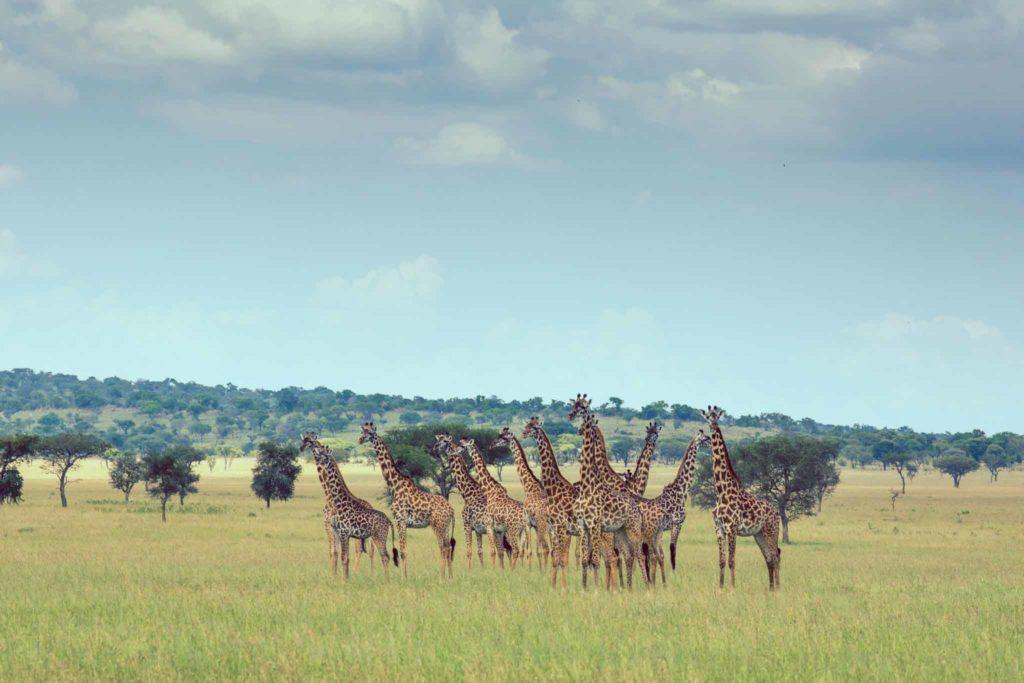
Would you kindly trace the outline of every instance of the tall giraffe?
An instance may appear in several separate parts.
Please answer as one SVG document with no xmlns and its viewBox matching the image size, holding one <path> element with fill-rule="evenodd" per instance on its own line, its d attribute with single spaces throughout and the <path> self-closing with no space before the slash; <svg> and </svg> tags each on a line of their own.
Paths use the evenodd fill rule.
<svg viewBox="0 0 1024 683">
<path fill-rule="evenodd" d="M 472 537 L 475 532 L 477 539 L 477 549 L 480 566 L 484 566 L 483 547 L 483 537 L 487 535 L 490 521 L 487 515 L 487 501 L 485 492 L 478 482 L 472 478 L 462 455 L 462 449 L 449 434 L 437 434 L 435 437 L 437 449 L 447 456 L 449 465 L 463 500 L 462 520 L 465 534 L 467 566 L 472 567 Z M 496 552 L 493 535 L 490 535 L 492 566 Z"/>
<path fill-rule="evenodd" d="M 524 542 L 528 543 L 528 519 L 523 503 L 512 498 L 503 486 L 492 477 L 477 445 L 472 438 L 464 438 L 459 442 L 470 455 L 477 475 L 477 480 L 486 494 L 487 506 L 487 516 L 491 524 L 492 533 L 503 536 L 502 546 L 509 545 L 511 554 L 510 561 L 512 569 L 518 560 L 522 558 L 525 548 L 520 544 Z M 504 568 L 504 554 L 499 550 L 498 555 L 500 565 Z"/>
<path fill-rule="evenodd" d="M 627 473 L 625 480 L 627 489 L 633 493 L 642 496 L 645 492 L 648 481 L 654 453 L 661 427 L 657 422 L 651 422 L 647 427 L 643 449 L 638 457 L 634 470 Z"/>
<path fill-rule="evenodd" d="M 308 432 L 303 435 L 301 450 L 311 449 L 317 469 L 319 480 L 329 501 L 329 509 L 325 509 L 325 525 L 328 529 L 329 549 L 332 573 L 337 574 L 337 560 L 340 553 L 345 580 L 349 579 L 349 538 L 362 540 L 371 539 L 378 550 L 383 567 L 388 568 L 387 541 L 389 531 L 392 536 L 392 553 L 394 564 L 398 567 L 398 553 L 394 546 L 394 527 L 386 515 L 352 494 L 347 487 L 329 447 L 320 442 L 315 433 Z"/>
<path fill-rule="evenodd" d="M 745 490 L 732 466 L 719 423 L 725 412 L 716 406 L 708 406 L 707 410 L 701 412 L 711 428 L 712 468 L 717 502 L 712 514 L 718 540 L 720 568 L 720 587 L 724 587 L 725 549 L 728 545 L 728 562 L 730 571 L 731 585 L 735 588 L 735 549 L 737 536 L 753 536 L 763 554 L 769 574 L 769 586 L 772 591 L 779 587 L 781 555 L 779 544 L 780 519 L 778 510 L 769 501 L 755 497 Z"/>
<path fill-rule="evenodd" d="M 595 535 L 604 532 L 613 533 L 620 548 L 624 548 L 626 552 L 627 586 L 632 589 L 632 574 L 642 540 L 642 520 L 637 502 L 632 495 L 610 483 L 599 467 L 595 443 L 596 429 L 596 418 L 589 409 L 581 413 L 575 404 L 569 414 L 570 421 L 582 413 L 583 419 L 578 432 L 584 437 L 581 453 L 581 479 L 579 492 L 574 507 L 584 542 L 584 557 L 590 557 L 593 552 Z M 584 567 L 582 575 L 584 590 L 587 584 L 587 568 Z M 578 396 L 577 401 L 586 400 L 585 396 Z"/>
<path fill-rule="evenodd" d="M 535 530 L 538 564 L 543 572 L 550 552 L 549 535 L 547 519 L 548 515 L 548 506 L 547 495 L 541 483 L 537 478 L 528 463 L 521 443 L 508 426 L 505 426 L 497 439 L 493 442 L 492 447 L 505 446 L 511 450 L 519 478 L 525 493 L 524 505 L 530 526 Z"/>
<path fill-rule="evenodd" d="M 664 487 L 662 493 L 654 499 L 661 507 L 664 512 L 663 530 L 671 529 L 670 544 L 670 558 L 672 569 L 676 569 L 676 555 L 678 539 L 686 516 L 686 501 L 696 470 L 696 455 L 700 447 L 711 443 L 711 439 L 701 428 L 690 442 L 685 452 L 674 479 Z"/>
<path fill-rule="evenodd" d="M 580 529 L 576 517 L 575 504 L 581 485 L 569 482 L 561 473 L 550 441 L 538 418 L 534 416 L 527 422 L 521 438 L 533 438 L 537 443 L 541 461 L 541 482 L 548 499 L 548 525 L 552 540 L 551 581 L 554 588 L 561 573 L 562 589 L 566 589 L 570 536 L 580 536 Z M 609 584 L 615 561 L 615 552 L 607 535 L 598 537 L 598 552 L 603 557 Z M 584 568 L 596 564 L 594 554 L 584 557 Z"/>
<path fill-rule="evenodd" d="M 413 480 L 400 472 L 386 444 L 378 434 L 373 422 L 364 422 L 357 442 L 361 444 L 369 442 L 374 449 L 388 490 L 391 494 L 391 507 L 397 529 L 403 573 L 407 577 L 406 528 L 423 528 L 430 526 L 435 533 L 440 554 L 442 575 L 452 576 L 452 561 L 456 542 L 454 536 L 455 515 L 451 505 L 442 496 L 426 492 L 417 487 Z"/>
</svg>

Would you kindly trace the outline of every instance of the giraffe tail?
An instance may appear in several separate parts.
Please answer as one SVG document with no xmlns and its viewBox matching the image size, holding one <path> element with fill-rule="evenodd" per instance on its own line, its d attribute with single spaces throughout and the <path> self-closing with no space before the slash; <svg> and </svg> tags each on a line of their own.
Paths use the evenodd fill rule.
<svg viewBox="0 0 1024 683">
<path fill-rule="evenodd" d="M 456 541 L 454 533 L 455 531 L 455 519 L 454 512 L 452 516 L 449 545 L 450 543 L 450 558 L 454 558 L 454 554 L 456 545 Z"/>
<path fill-rule="evenodd" d="M 671 567 L 674 572 L 676 569 L 676 543 L 670 543 L 670 555 Z"/>
<path fill-rule="evenodd" d="M 395 545 L 395 534 L 394 525 L 391 523 L 390 528 L 392 551 L 392 560 L 395 567 L 399 567 L 399 554 L 397 549 Z"/>
<path fill-rule="evenodd" d="M 641 549 L 643 556 L 645 579 L 648 583 L 651 579 L 650 572 L 650 547 L 645 541 L 642 545 Z"/>
</svg>

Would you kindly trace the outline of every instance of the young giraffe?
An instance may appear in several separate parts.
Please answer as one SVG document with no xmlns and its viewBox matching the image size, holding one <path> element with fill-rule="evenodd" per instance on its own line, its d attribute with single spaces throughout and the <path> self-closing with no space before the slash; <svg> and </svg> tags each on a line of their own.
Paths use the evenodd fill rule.
<svg viewBox="0 0 1024 683">
<path fill-rule="evenodd" d="M 417 487 L 413 480 L 399 471 L 387 445 L 377 433 L 375 426 L 372 422 L 365 422 L 356 443 L 362 444 L 368 442 L 373 446 L 387 487 L 391 494 L 391 507 L 397 529 L 403 576 L 407 576 L 406 528 L 423 528 L 430 526 L 435 533 L 440 554 L 442 575 L 452 576 L 452 561 L 456 542 L 454 536 L 455 515 L 452 507 L 442 496 L 426 492 Z"/>
<path fill-rule="evenodd" d="M 315 433 L 307 432 L 303 437 L 301 451 L 311 448 L 321 484 L 331 504 L 330 514 L 326 521 L 329 529 L 330 554 L 332 573 L 337 574 L 337 562 L 339 551 L 342 559 L 344 579 L 349 579 L 349 538 L 364 540 L 368 538 L 372 539 L 378 551 L 383 566 L 388 569 L 387 544 L 388 534 L 392 534 L 392 552 L 394 564 L 398 567 L 398 553 L 394 546 L 394 528 L 387 516 L 351 494 L 346 485 L 330 449 L 319 441 Z"/>
<path fill-rule="evenodd" d="M 465 534 L 467 566 L 472 567 L 472 537 L 475 532 L 477 539 L 477 549 L 480 566 L 484 566 L 483 545 L 483 537 L 488 534 L 487 530 L 490 524 L 486 508 L 487 499 L 483 488 L 471 476 L 461 453 L 462 449 L 456 444 L 451 436 L 446 434 L 437 434 L 435 437 L 437 450 L 447 456 L 449 465 L 463 500 L 462 520 Z M 490 537 L 492 566 L 496 552 L 493 535 Z"/>
<path fill-rule="evenodd" d="M 512 498 L 501 484 L 492 477 L 474 440 L 470 438 L 461 439 L 461 446 L 469 452 L 477 475 L 477 480 L 486 494 L 488 519 L 491 523 L 491 533 L 503 535 L 502 548 L 507 544 L 510 548 L 510 566 L 514 569 L 517 561 L 523 557 L 526 548 L 520 545 L 524 540 L 528 544 L 528 519 L 523 503 Z M 504 554 L 499 551 L 498 558 L 502 568 L 504 568 Z"/>
<path fill-rule="evenodd" d="M 538 418 L 534 416 L 527 422 L 521 438 L 533 438 L 537 443 L 541 461 L 541 481 L 548 500 L 548 527 L 552 538 L 551 577 L 552 587 L 556 586 L 559 572 L 562 578 L 562 588 L 566 589 L 570 536 L 581 536 L 575 513 L 575 502 L 580 490 L 580 483 L 572 484 L 561 474 L 551 443 Z M 603 557 L 609 586 L 615 563 L 615 552 L 608 534 L 601 534 L 597 540 L 597 552 Z M 596 555 L 584 557 L 584 567 L 592 567 L 596 573 Z"/>
<path fill-rule="evenodd" d="M 492 447 L 507 446 L 512 452 L 518 475 L 526 496 L 524 504 L 530 526 L 535 530 L 537 552 L 539 568 L 543 571 L 550 553 L 549 534 L 547 519 L 548 515 L 548 506 L 547 495 L 541 483 L 534 474 L 528 463 L 522 446 L 509 427 L 505 426 L 497 439 L 493 442 Z"/>
<path fill-rule="evenodd" d="M 622 477 L 611 467 L 603 434 L 594 416 L 591 427 L 594 433 L 594 456 L 596 470 L 610 489 L 623 492 L 635 502 L 640 517 L 641 527 L 641 548 L 645 581 L 651 583 L 655 577 L 657 568 L 661 568 L 663 584 L 667 582 L 664 564 L 664 556 L 661 544 L 664 512 L 657 503 L 638 494 L 629 487 L 630 480 Z M 586 395 L 578 395 L 572 405 L 571 416 L 592 415 L 590 408 L 591 403 Z M 652 456 L 658 433 L 656 429 L 649 431 L 644 451 L 649 451 L 648 457 Z M 618 536 L 615 545 L 620 557 L 626 549 L 623 538 Z M 656 563 L 653 576 L 651 570 L 651 558 L 652 554 Z"/>
<path fill-rule="evenodd" d="M 710 438 L 701 428 L 692 439 L 685 452 L 674 479 L 665 486 L 661 494 L 654 499 L 660 506 L 664 512 L 663 531 L 671 528 L 670 545 L 670 558 L 672 569 L 676 569 L 676 553 L 678 540 L 682 526 L 686 518 L 686 501 L 696 470 L 696 455 L 700 447 L 711 443 Z"/>
<path fill-rule="evenodd" d="M 727 544 L 731 584 L 735 588 L 735 549 L 737 536 L 753 536 L 763 555 L 769 572 L 769 586 L 772 591 L 779 587 L 779 573 L 781 558 L 779 543 L 780 518 L 778 510 L 770 502 L 755 497 L 745 490 L 732 466 L 718 421 L 726 413 L 716 406 L 709 406 L 702 414 L 711 428 L 712 466 L 717 503 L 712 512 L 718 540 L 720 567 L 720 587 L 724 587 L 724 572 L 726 561 L 725 548 Z"/>
</svg>

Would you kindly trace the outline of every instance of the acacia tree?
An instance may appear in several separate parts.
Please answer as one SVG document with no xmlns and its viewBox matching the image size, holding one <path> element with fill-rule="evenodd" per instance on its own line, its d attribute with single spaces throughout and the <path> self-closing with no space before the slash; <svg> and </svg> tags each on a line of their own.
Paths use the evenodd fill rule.
<svg viewBox="0 0 1024 683">
<path fill-rule="evenodd" d="M 1003 447 L 994 443 L 989 445 L 981 459 L 981 463 L 988 469 L 990 476 L 990 482 L 994 482 L 998 480 L 999 471 L 1012 465 L 1011 459 Z"/>
<path fill-rule="evenodd" d="M 820 508 L 820 502 L 833 492 L 839 481 L 839 471 L 834 463 L 838 453 L 838 444 L 832 440 L 796 434 L 781 434 L 739 445 L 730 450 L 731 462 L 742 483 L 754 495 L 771 501 L 779 510 L 783 543 L 790 543 L 789 522 L 802 516 L 814 515 Z M 711 508 L 716 504 L 711 458 L 706 455 L 700 459 L 692 493 L 694 502 L 702 507 Z"/>
<path fill-rule="evenodd" d="M 915 454 L 908 449 L 905 444 L 898 444 L 891 440 L 883 440 L 873 445 L 873 456 L 887 468 L 896 470 L 901 481 L 901 494 L 906 494 L 907 479 L 912 478 L 916 473 L 918 466 Z"/>
<path fill-rule="evenodd" d="M 623 468 L 628 470 L 631 457 L 634 446 L 634 440 L 624 436 L 615 436 L 610 439 L 608 445 L 611 457 L 613 460 L 622 462 Z"/>
<path fill-rule="evenodd" d="M 967 455 L 962 449 L 949 449 L 932 462 L 938 470 L 950 476 L 953 480 L 954 487 L 958 489 L 961 479 L 964 475 L 979 469 L 979 462 Z"/>
<path fill-rule="evenodd" d="M 299 451 L 294 445 L 285 445 L 272 441 L 264 441 L 258 445 L 257 461 L 253 471 L 252 489 L 257 496 L 265 501 L 269 510 L 271 499 L 284 501 L 292 497 L 294 493 L 295 480 L 301 471 L 301 467 L 298 463 Z"/>
<path fill-rule="evenodd" d="M 62 507 L 67 507 L 66 486 L 70 483 L 68 477 L 71 472 L 78 468 L 82 461 L 89 457 L 103 453 L 108 447 L 107 443 L 95 436 L 81 433 L 64 433 L 39 439 L 34 453 L 43 460 L 43 469 L 57 476 Z"/>
<path fill-rule="evenodd" d="M 480 427 L 471 427 L 461 423 L 437 422 L 393 429 L 383 435 L 400 470 L 419 483 L 426 481 L 434 483 L 442 496 L 447 499 L 456 484 L 447 460 L 434 453 L 436 443 L 435 434 L 447 433 L 457 440 L 464 438 L 474 438 L 486 463 L 494 464 L 510 462 L 510 453 L 506 447 L 490 450 L 489 446 L 498 436 L 497 430 Z"/>
<path fill-rule="evenodd" d="M 135 485 L 144 478 L 143 465 L 136 454 L 112 449 L 106 454 L 111 464 L 109 478 L 111 486 L 124 494 L 125 503 L 129 502 L 130 494 Z"/>
<path fill-rule="evenodd" d="M 148 493 L 161 501 L 162 520 L 166 523 L 166 509 L 168 500 L 173 496 L 178 495 L 183 504 L 184 496 L 197 491 L 195 484 L 201 478 L 192 469 L 193 465 L 202 460 L 202 455 L 191 446 L 175 446 L 158 453 L 148 453 L 142 457 L 145 484 Z"/>
<path fill-rule="evenodd" d="M 28 461 L 38 440 L 36 436 L 20 434 L 11 436 L 0 437 L 0 506 L 6 502 L 15 504 L 19 503 L 22 497 L 23 479 L 16 465 L 19 461 Z"/>
</svg>

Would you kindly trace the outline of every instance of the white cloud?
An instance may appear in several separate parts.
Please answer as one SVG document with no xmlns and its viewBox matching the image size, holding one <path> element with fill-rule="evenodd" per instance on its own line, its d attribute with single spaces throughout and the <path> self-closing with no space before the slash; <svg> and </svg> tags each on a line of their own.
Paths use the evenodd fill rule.
<svg viewBox="0 0 1024 683">
<path fill-rule="evenodd" d="M 0 190 L 18 183 L 23 177 L 23 173 L 18 167 L 7 164 L 0 164 Z"/>
<path fill-rule="evenodd" d="M 33 258 L 21 251 L 13 231 L 9 229 L 0 228 L 0 280 L 9 280 L 27 277 L 46 277 L 55 274 L 56 268 L 49 262 Z"/>
<path fill-rule="evenodd" d="M 396 143 L 396 147 L 413 163 L 442 166 L 474 166 L 501 165 L 522 166 L 528 164 L 528 159 L 510 146 L 501 133 L 489 127 L 476 123 L 453 123 L 443 127 L 436 136 L 428 139 L 401 138 Z"/>
<path fill-rule="evenodd" d="M 401 307 L 411 305 L 419 306 L 434 301 L 443 284 L 443 277 L 438 261 L 430 255 L 422 255 L 412 260 L 402 262 L 394 266 L 385 266 L 371 270 L 359 277 L 351 279 L 338 275 L 326 277 L 316 283 L 316 295 L 320 302 L 339 308 L 360 307 Z"/>
<path fill-rule="evenodd" d="M 574 99 L 569 104 L 567 110 L 567 116 L 570 122 L 575 126 L 582 129 L 597 132 L 602 132 L 612 129 L 602 112 L 594 103 L 580 99 Z"/>
<path fill-rule="evenodd" d="M 537 80 L 545 75 L 549 54 L 545 49 L 523 45 L 519 39 L 519 32 L 505 27 L 497 10 L 492 7 L 481 14 L 463 14 L 457 17 L 453 27 L 454 49 L 459 61 L 477 83 L 490 90 L 500 91 L 517 88 Z"/>
<path fill-rule="evenodd" d="M 96 21 L 92 28 L 96 47 L 102 55 L 101 59 L 136 67 L 167 62 L 189 62 L 211 64 L 223 64 L 231 61 L 236 57 L 233 48 L 225 42 L 189 24 L 181 13 L 173 9 L 151 6 L 133 9 L 123 16 Z"/>
<path fill-rule="evenodd" d="M 0 105 L 12 104 L 39 104 L 65 106 L 73 102 L 78 97 L 74 87 L 66 83 L 55 73 L 47 69 L 22 63 L 7 55 L 4 45 L 0 41 Z"/>
<path fill-rule="evenodd" d="M 922 319 L 903 314 L 891 313 L 878 320 L 861 322 L 854 329 L 855 334 L 862 339 L 873 342 L 889 344 L 908 343 L 938 345 L 989 342 L 1004 343 L 1005 338 L 999 329 L 983 321 L 975 319 L 966 319 L 942 314 L 929 319 Z"/>
</svg>

